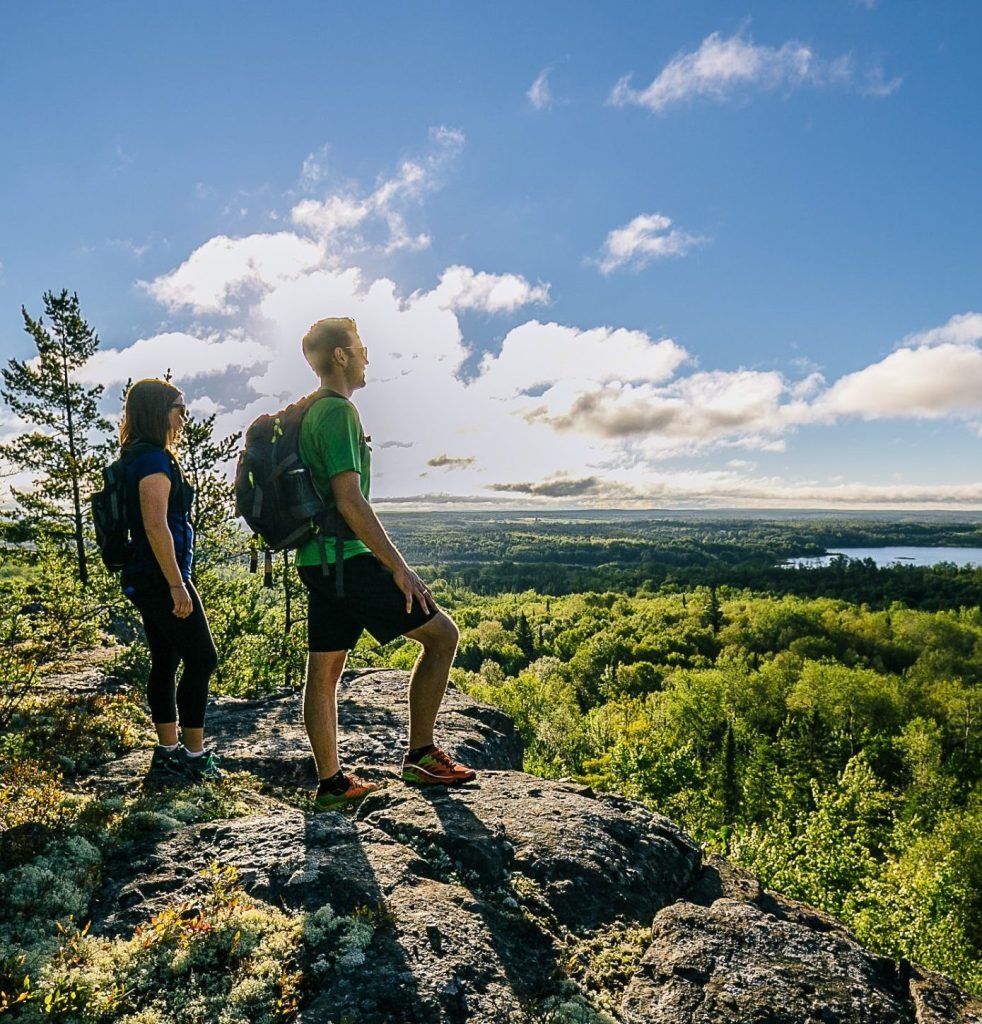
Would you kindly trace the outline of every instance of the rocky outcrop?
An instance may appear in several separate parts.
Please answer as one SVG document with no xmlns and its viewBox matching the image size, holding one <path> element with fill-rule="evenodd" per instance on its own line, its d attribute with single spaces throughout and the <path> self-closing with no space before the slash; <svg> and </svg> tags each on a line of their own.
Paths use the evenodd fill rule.
<svg viewBox="0 0 982 1024">
<path fill-rule="evenodd" d="M 355 1024 L 620 1020 L 626 1024 L 710 1022 L 925 1024 L 982 1022 L 982 1005 L 936 975 L 868 953 L 836 920 L 762 889 L 755 879 L 718 858 L 708 857 L 674 824 L 630 801 L 522 774 L 519 738 L 505 715 L 452 692 L 447 696 L 438 739 L 455 756 L 483 769 L 476 784 L 450 791 L 407 788 L 396 775 L 406 724 L 405 673 L 374 671 L 349 676 L 340 695 L 343 761 L 384 785 L 350 815 L 305 813 L 297 787 L 313 783 L 313 769 L 294 693 L 252 702 L 219 700 L 209 714 L 209 727 L 230 768 L 250 771 L 265 781 L 265 796 L 251 816 L 187 826 L 131 844 L 112 865 L 92 910 L 94 934 L 124 935 L 175 898 L 193 901 L 204 883 L 199 872 L 213 861 L 237 865 L 240 880 L 254 897 L 292 912 L 313 911 L 329 903 L 339 915 L 369 906 L 385 916 L 359 971 L 333 971 L 301 1012 L 301 1021 L 320 1024 L 346 1019 Z M 150 758 L 144 750 L 114 764 L 93 782 L 107 788 L 131 785 Z"/>
</svg>

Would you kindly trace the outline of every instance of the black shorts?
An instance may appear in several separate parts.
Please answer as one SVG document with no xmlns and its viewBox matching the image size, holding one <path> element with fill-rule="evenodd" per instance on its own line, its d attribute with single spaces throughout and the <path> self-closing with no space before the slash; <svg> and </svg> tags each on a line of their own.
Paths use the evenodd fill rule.
<svg viewBox="0 0 982 1024">
<path fill-rule="evenodd" d="M 298 573 L 308 592 L 308 652 L 334 652 L 353 648 L 363 630 L 367 629 L 379 644 L 385 644 L 396 637 L 419 628 L 431 619 L 437 612 L 425 611 L 415 600 L 409 615 L 405 608 L 405 596 L 395 583 L 392 573 L 371 554 L 360 554 L 344 560 L 343 578 L 344 596 L 338 600 L 333 566 L 328 576 L 324 574 L 321 566 L 298 566 Z"/>
</svg>

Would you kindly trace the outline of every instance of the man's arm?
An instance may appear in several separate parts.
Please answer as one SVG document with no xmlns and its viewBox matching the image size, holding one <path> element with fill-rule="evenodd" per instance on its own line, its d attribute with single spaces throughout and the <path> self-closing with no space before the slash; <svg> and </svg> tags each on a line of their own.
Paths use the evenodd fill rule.
<svg viewBox="0 0 982 1024">
<path fill-rule="evenodd" d="M 371 506 L 360 490 L 360 475 L 354 471 L 346 471 L 331 477 L 331 486 L 337 508 L 354 533 L 393 574 L 395 582 L 406 598 L 406 612 L 410 614 L 414 597 L 423 609 L 429 611 L 437 610 L 436 604 L 424 583 L 408 565 L 386 532 Z"/>
</svg>

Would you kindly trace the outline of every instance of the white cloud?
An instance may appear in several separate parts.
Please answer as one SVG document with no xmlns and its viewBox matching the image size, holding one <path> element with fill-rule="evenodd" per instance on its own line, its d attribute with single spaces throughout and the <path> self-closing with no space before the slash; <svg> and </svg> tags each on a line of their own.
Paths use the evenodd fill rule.
<svg viewBox="0 0 982 1024">
<path fill-rule="evenodd" d="M 679 55 L 669 62 L 646 89 L 637 90 L 631 86 L 631 75 L 620 78 L 607 100 L 613 106 L 638 105 L 658 113 L 673 104 L 696 98 L 707 98 L 719 101 L 726 100 L 742 89 L 794 89 L 806 84 L 817 85 L 851 82 L 856 72 L 849 56 L 826 60 L 819 58 L 806 44 L 790 41 L 779 47 L 760 46 L 738 34 L 725 39 L 717 32 L 705 38 L 696 51 Z M 882 73 L 877 81 L 874 68 L 872 81 L 884 84 Z M 890 89 L 873 94 L 886 95 L 897 86 L 891 85 Z"/>
<path fill-rule="evenodd" d="M 257 234 L 237 239 L 221 235 L 209 239 L 175 270 L 143 285 L 152 296 L 170 309 L 187 308 L 198 314 L 230 314 L 238 311 L 241 304 L 324 263 L 326 254 L 319 244 L 289 231 L 275 234 Z"/>
<path fill-rule="evenodd" d="M 895 92 L 901 87 L 903 80 L 900 76 L 888 77 L 882 67 L 874 66 L 866 71 L 863 75 L 860 90 L 864 94 L 876 98 L 884 98 Z"/>
<path fill-rule="evenodd" d="M 406 295 L 392 280 L 364 273 L 342 246 L 333 250 L 298 229 L 233 239 L 222 236 L 206 241 L 178 267 L 146 287 L 168 309 L 190 315 L 225 314 L 226 329 L 189 328 L 142 339 L 124 350 L 102 350 L 88 366 L 93 380 L 110 384 L 172 370 L 178 385 L 195 377 L 196 412 L 217 412 L 217 431 L 227 434 L 314 387 L 317 381 L 302 359 L 299 340 L 312 322 L 328 315 L 353 315 L 371 354 L 367 387 L 355 399 L 374 446 L 374 497 L 380 501 L 428 495 L 431 501 L 470 500 L 628 504 L 671 501 L 680 503 L 830 505 L 979 501 L 976 484 L 928 487 L 923 479 L 876 488 L 845 481 L 789 481 L 756 468 L 773 466 L 797 429 L 864 417 L 955 417 L 980 430 L 982 314 L 967 313 L 902 340 L 900 348 L 878 362 L 827 384 L 813 364 L 801 364 L 795 377 L 767 369 L 701 370 L 678 341 L 612 325 L 589 328 L 531 319 L 508 330 L 497 353 L 488 353 L 466 380 L 460 373 L 468 358 L 458 317 L 463 310 L 506 314 L 549 299 L 549 287 L 514 273 L 492 273 L 457 264 L 435 272 L 432 285 Z M 414 162 L 364 196 L 326 196 L 317 208 L 354 245 L 376 220 L 388 233 L 387 212 L 400 212 L 405 199 L 422 197 L 433 181 L 426 158 Z M 645 214 L 649 219 L 608 251 L 625 262 L 653 257 L 633 242 L 669 238 L 673 225 L 660 214 Z M 722 470 L 679 469 L 679 462 L 713 451 L 732 461 Z M 460 142 L 451 132 L 445 141 L 451 149 Z"/>
<path fill-rule="evenodd" d="M 852 415 L 870 419 L 889 417 L 936 418 L 982 412 L 982 348 L 947 342 L 916 348 L 904 348 L 892 353 L 879 362 L 840 378 L 816 403 L 816 412 L 833 416 Z"/>
<path fill-rule="evenodd" d="M 316 151 L 309 154 L 304 160 L 302 164 L 300 180 L 301 187 L 306 190 L 311 190 L 321 183 L 327 176 L 327 158 L 329 147 L 326 143 Z"/>
<path fill-rule="evenodd" d="M 374 225 L 382 225 L 386 233 L 381 245 L 384 252 L 427 248 L 431 239 L 424 233 L 412 234 L 406 225 L 404 207 L 419 201 L 426 193 L 439 187 L 444 169 L 464 145 L 464 133 L 441 126 L 430 130 L 431 149 L 423 158 L 403 160 L 395 176 L 380 182 L 371 193 L 361 196 L 350 190 L 327 196 L 324 200 L 306 199 L 296 204 L 291 211 L 292 222 L 310 231 L 334 254 L 358 252 L 368 246 L 362 230 Z M 304 178 L 323 177 L 321 159 L 312 155 L 305 162 Z"/>
<path fill-rule="evenodd" d="M 908 335 L 899 343 L 898 348 L 914 348 L 946 344 L 969 345 L 982 342 L 982 313 L 969 312 L 951 317 L 945 324 L 929 330 Z"/>
<path fill-rule="evenodd" d="M 513 274 L 493 274 L 485 272 L 476 272 L 467 266 L 453 265 L 442 272 L 438 286 L 424 296 L 420 295 L 418 299 L 430 298 L 441 308 L 459 311 L 468 310 L 480 310 L 491 313 L 511 312 L 523 306 L 535 303 L 549 303 L 549 286 L 544 284 L 532 285 L 522 276 Z"/>
<path fill-rule="evenodd" d="M 493 401 L 521 397 L 523 403 L 514 410 L 523 414 L 529 409 L 545 407 L 555 414 L 564 409 L 580 394 L 624 381 L 655 382 L 668 380 L 688 358 L 687 352 L 672 339 L 652 340 L 643 332 L 603 327 L 584 331 L 555 323 L 543 323 L 534 320 L 508 331 L 498 356 L 486 355 L 481 363 L 480 374 L 471 387 L 472 392 Z"/>
<path fill-rule="evenodd" d="M 225 373 L 229 370 L 255 367 L 264 363 L 270 356 L 268 349 L 244 336 L 243 331 L 233 330 L 222 335 L 214 334 L 201 338 L 184 332 L 167 332 L 137 341 L 123 349 L 102 348 L 87 362 L 78 375 L 79 381 L 109 385 L 150 377 L 161 377 L 169 368 L 182 380 Z"/>
<path fill-rule="evenodd" d="M 626 266 L 639 269 L 656 259 L 682 256 L 692 248 L 705 242 L 703 238 L 675 229 L 671 230 L 672 220 L 667 216 L 657 213 L 639 215 L 623 227 L 610 231 L 605 241 L 600 259 L 596 261 L 602 273 L 607 274 Z"/>
<path fill-rule="evenodd" d="M 633 447 L 634 457 L 648 463 L 667 456 L 697 452 L 704 448 L 735 445 L 752 450 L 773 450 L 778 437 L 808 414 L 802 402 L 786 400 L 790 389 L 778 372 L 740 371 L 699 372 L 671 380 L 660 386 L 649 381 L 628 382 L 564 379 L 529 402 L 523 414 L 528 423 L 544 425 L 562 434 L 573 433 Z"/>
<path fill-rule="evenodd" d="M 643 483 L 596 476 L 579 477 L 561 474 L 545 480 L 526 479 L 490 485 L 486 490 L 495 494 L 522 495 L 525 505 L 560 505 L 581 504 L 592 506 L 649 508 L 652 504 L 703 507 L 811 508 L 848 509 L 861 507 L 890 508 L 947 509 L 958 505 L 974 509 L 982 505 L 982 483 L 942 485 L 919 485 L 900 482 L 878 485 L 842 482 L 793 481 L 777 476 L 750 476 L 741 468 L 713 471 L 683 470 L 661 475 L 659 479 Z"/>
<path fill-rule="evenodd" d="M 535 109 L 542 110 L 551 108 L 553 99 L 548 79 L 552 69 L 548 67 L 542 70 L 528 90 L 526 95 Z"/>
</svg>

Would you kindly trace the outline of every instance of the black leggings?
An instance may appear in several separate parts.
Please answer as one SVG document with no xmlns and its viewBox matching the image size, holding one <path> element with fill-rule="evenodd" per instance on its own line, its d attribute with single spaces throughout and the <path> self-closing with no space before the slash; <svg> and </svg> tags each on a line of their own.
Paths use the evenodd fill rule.
<svg viewBox="0 0 982 1024">
<path fill-rule="evenodd" d="M 169 590 L 154 588 L 131 595 L 131 599 L 141 614 L 151 657 L 151 665 L 147 686 L 147 694 L 154 725 L 179 721 L 183 728 L 203 728 L 210 677 L 217 667 L 217 652 L 199 596 L 192 583 L 186 586 L 194 607 L 189 617 L 181 619 L 173 615 L 173 600 Z M 180 681 L 176 682 L 177 668 L 182 661 L 184 666 Z"/>
</svg>

